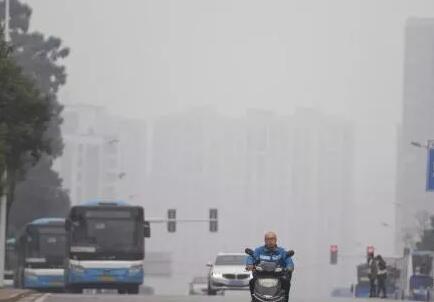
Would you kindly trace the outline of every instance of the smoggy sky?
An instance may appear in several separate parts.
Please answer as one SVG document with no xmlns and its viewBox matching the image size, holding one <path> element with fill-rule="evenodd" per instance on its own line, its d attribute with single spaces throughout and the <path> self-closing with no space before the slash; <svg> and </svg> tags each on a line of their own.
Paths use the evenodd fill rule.
<svg viewBox="0 0 434 302">
<path fill-rule="evenodd" d="M 288 113 L 296 106 L 314 106 L 327 112 L 340 113 L 359 121 L 395 123 L 400 120 L 402 98 L 404 25 L 408 17 L 434 17 L 434 3 L 430 0 L 330 0 L 255 1 L 249 0 L 213 1 L 195 0 L 175 1 L 121 0 L 26 0 L 33 8 L 32 28 L 61 37 L 73 50 L 66 63 L 69 75 L 68 82 L 61 95 L 64 102 L 101 104 L 124 115 L 142 117 L 177 110 L 193 105 L 213 105 L 224 112 L 241 113 L 247 107 L 258 107 Z"/>
</svg>

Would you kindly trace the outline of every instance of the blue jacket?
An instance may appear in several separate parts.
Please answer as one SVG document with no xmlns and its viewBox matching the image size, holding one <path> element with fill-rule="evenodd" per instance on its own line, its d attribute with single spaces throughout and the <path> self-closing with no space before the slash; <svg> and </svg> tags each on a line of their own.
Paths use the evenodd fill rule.
<svg viewBox="0 0 434 302">
<path fill-rule="evenodd" d="M 294 269 L 294 264 L 291 257 L 288 256 L 287 251 L 280 247 L 277 247 L 273 250 L 268 249 L 265 245 L 254 249 L 254 256 L 248 256 L 246 263 L 248 265 L 252 265 L 259 261 L 263 261 L 274 262 L 278 263 L 281 267 L 286 268 L 292 270 Z"/>
</svg>

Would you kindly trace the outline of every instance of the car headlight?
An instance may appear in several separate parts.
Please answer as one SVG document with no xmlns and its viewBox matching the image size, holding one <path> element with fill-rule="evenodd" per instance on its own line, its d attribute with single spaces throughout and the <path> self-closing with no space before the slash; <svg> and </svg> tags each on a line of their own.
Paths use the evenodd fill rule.
<svg viewBox="0 0 434 302">
<path fill-rule="evenodd" d="M 280 267 L 279 267 L 275 269 L 275 272 L 278 273 L 282 272 L 284 270 Z"/>
<path fill-rule="evenodd" d="M 83 273 L 85 272 L 85 268 L 83 266 L 74 264 L 71 264 L 70 266 L 70 270 L 76 273 Z"/>
<path fill-rule="evenodd" d="M 132 274 L 138 274 L 142 272 L 143 270 L 143 265 L 134 265 L 129 268 L 129 273 Z"/>
<path fill-rule="evenodd" d="M 212 277 L 217 278 L 222 278 L 223 274 L 222 273 L 214 272 L 212 273 Z"/>
<path fill-rule="evenodd" d="M 278 285 L 278 279 L 258 279 L 259 285 L 263 287 L 268 287 L 266 288 L 274 287 Z"/>
</svg>

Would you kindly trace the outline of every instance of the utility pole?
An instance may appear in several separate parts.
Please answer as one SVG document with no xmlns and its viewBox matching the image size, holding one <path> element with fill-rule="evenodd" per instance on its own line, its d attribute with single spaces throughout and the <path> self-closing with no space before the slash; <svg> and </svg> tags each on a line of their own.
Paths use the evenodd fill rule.
<svg viewBox="0 0 434 302">
<path fill-rule="evenodd" d="M 9 28 L 10 18 L 10 0 L 5 0 L 5 15 L 4 38 L 6 42 L 9 42 L 10 40 L 10 34 Z"/>
<path fill-rule="evenodd" d="M 1 180 L 3 183 L 2 195 L 0 199 L 0 288 L 4 288 L 4 275 L 5 269 L 6 247 L 6 221 L 7 217 L 6 213 L 7 207 L 7 178 L 6 166 L 5 164 L 3 176 Z"/>
<path fill-rule="evenodd" d="M 4 274 L 5 270 L 6 250 L 6 233 L 7 217 L 6 213 L 7 209 L 7 195 L 8 191 L 7 178 L 7 168 L 5 163 L 4 167 L 4 171 L 2 176 L 0 180 L 3 183 L 2 188 L 2 196 L 0 196 L 0 288 L 4 288 Z M 7 44 L 10 40 L 10 32 L 9 28 L 10 20 L 10 0 L 5 0 L 5 16 L 4 39 Z"/>
</svg>

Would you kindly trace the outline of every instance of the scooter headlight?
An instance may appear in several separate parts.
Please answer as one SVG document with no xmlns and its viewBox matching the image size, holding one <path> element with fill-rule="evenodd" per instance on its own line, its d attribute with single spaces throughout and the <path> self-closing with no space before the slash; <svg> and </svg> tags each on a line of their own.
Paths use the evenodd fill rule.
<svg viewBox="0 0 434 302">
<path fill-rule="evenodd" d="M 274 287 L 278 285 L 278 279 L 258 279 L 258 282 L 260 286 L 269 288 Z"/>
</svg>

